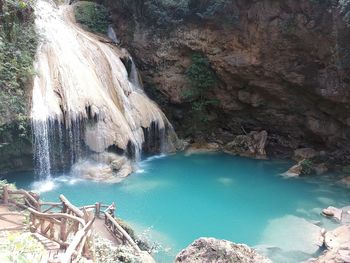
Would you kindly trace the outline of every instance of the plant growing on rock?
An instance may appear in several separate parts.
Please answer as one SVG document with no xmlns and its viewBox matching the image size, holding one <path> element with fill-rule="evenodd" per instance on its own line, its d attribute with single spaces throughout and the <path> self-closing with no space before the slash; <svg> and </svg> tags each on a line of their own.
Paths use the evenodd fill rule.
<svg viewBox="0 0 350 263">
<path fill-rule="evenodd" d="M 191 58 L 192 59 L 192 63 L 186 72 L 186 76 L 187 76 L 191 83 L 191 87 L 183 92 L 183 97 L 191 102 L 193 112 L 195 119 L 205 123 L 209 121 L 208 116 L 207 107 L 218 104 L 218 100 L 210 98 L 211 96 L 211 91 L 216 87 L 217 83 L 217 79 L 215 73 L 211 67 L 208 58 L 204 55 L 200 53 L 194 53 Z"/>
<path fill-rule="evenodd" d="M 313 170 L 312 165 L 313 167 L 313 161 L 308 159 L 306 159 L 301 162 L 302 170 L 302 174 L 305 175 L 309 175 L 311 174 Z"/>
</svg>

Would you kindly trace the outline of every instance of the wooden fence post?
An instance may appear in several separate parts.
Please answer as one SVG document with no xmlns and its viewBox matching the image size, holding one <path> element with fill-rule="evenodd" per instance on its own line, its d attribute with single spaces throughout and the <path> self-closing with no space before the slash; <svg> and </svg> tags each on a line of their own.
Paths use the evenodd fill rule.
<svg viewBox="0 0 350 263">
<path fill-rule="evenodd" d="M 6 206 L 7 204 L 8 206 L 9 200 L 8 185 L 4 185 L 3 188 L 3 202 Z"/>
<path fill-rule="evenodd" d="M 100 213 L 101 203 L 100 202 L 96 202 L 95 205 L 95 216 L 96 218 L 100 218 Z"/>
</svg>

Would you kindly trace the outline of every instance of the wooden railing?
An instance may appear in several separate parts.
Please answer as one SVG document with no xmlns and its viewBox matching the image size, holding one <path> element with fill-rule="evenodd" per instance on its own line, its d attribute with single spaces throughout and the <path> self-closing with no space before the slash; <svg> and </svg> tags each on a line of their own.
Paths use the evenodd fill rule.
<svg viewBox="0 0 350 263">
<path fill-rule="evenodd" d="M 8 185 L 4 185 L 2 190 L 3 190 L 2 198 L 5 205 L 12 204 L 13 204 L 22 208 L 26 208 L 29 207 L 36 210 L 40 210 L 39 198 L 41 198 L 37 194 L 20 189 L 21 190 L 11 190 Z"/>
<path fill-rule="evenodd" d="M 61 248 L 66 250 L 61 259 L 61 263 L 77 262 L 83 256 L 87 257 L 91 256 L 89 250 L 88 244 L 91 237 L 92 228 L 95 218 L 99 218 L 104 217 L 104 225 L 115 238 L 122 241 L 123 244 L 131 246 L 137 254 L 141 252 L 141 250 L 136 243 L 124 229 L 120 225 L 114 216 L 116 207 L 114 203 L 108 205 L 97 203 L 79 208 L 73 205 L 64 195 L 60 195 L 60 202 L 42 202 L 39 195 L 23 190 L 12 190 L 5 184 L 1 198 L 6 205 L 13 204 L 23 208 L 27 208 L 30 213 L 30 230 L 38 233 L 53 241 L 57 242 Z M 94 215 L 88 213 L 87 211 L 94 208 Z"/>
<path fill-rule="evenodd" d="M 71 243 L 66 250 L 66 252 L 61 259 L 61 263 L 69 263 L 73 261 L 74 261 L 78 262 L 82 255 L 88 258 L 90 258 L 89 247 L 88 248 L 89 239 L 90 235 L 91 237 L 91 231 L 95 218 L 94 218 L 88 222 L 82 229 L 77 232 L 74 238 Z"/>
<path fill-rule="evenodd" d="M 42 235 L 53 241 L 58 243 L 62 249 L 66 249 L 69 245 L 67 241 L 69 237 L 73 237 L 77 232 L 85 226 L 85 221 L 81 218 L 73 216 L 68 214 L 60 213 L 42 213 L 35 210 L 31 208 L 28 208 L 30 215 L 30 232 L 37 232 Z"/>
<path fill-rule="evenodd" d="M 120 225 L 117 221 L 114 216 L 115 211 L 115 207 L 114 203 L 108 207 L 103 213 L 105 217 L 105 219 L 104 217 L 105 226 L 117 239 L 122 240 L 123 244 L 127 244 L 131 246 L 137 254 L 141 253 L 141 250 L 136 243 L 130 236 Z"/>
</svg>

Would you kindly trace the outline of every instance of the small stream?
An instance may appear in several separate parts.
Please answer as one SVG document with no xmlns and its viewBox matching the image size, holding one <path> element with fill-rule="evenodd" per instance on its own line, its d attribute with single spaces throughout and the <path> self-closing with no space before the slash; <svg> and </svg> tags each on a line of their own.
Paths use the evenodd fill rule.
<svg viewBox="0 0 350 263">
<path fill-rule="evenodd" d="M 151 157 L 142 161 L 138 171 L 119 184 L 107 184 L 81 180 L 66 174 L 54 174 L 50 182 L 35 182 L 33 173 L 23 173 L 9 174 L 7 179 L 22 188 L 41 190 L 42 198 L 49 201 L 56 201 L 61 192 L 77 205 L 93 204 L 98 201 L 108 204 L 114 201 L 117 205 L 117 215 L 131 224 L 139 235 L 157 244 L 156 260 L 160 263 L 170 263 L 177 253 L 198 237 L 213 237 L 258 247 L 262 253 L 266 253 L 276 262 L 299 262 L 313 256 L 307 251 L 310 245 L 304 238 L 308 230 L 305 219 L 327 229 L 335 228 L 336 224 L 320 216 L 321 209 L 330 205 L 340 207 L 350 204 L 350 191 L 336 184 L 335 175 L 303 178 L 284 178 L 280 176 L 291 164 L 283 161 L 267 161 L 247 159 L 223 154 L 206 154 L 186 156 L 182 154 Z"/>
</svg>

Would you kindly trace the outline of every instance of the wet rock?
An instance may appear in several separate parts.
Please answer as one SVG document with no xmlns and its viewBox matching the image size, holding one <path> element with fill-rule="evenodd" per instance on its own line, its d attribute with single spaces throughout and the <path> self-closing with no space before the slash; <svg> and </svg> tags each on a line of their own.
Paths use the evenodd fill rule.
<svg viewBox="0 0 350 263">
<path fill-rule="evenodd" d="M 258 131 L 253 131 L 246 135 L 239 135 L 235 137 L 235 139 L 224 147 L 224 151 L 228 153 L 248 157 L 253 157 L 259 159 L 266 159 L 266 153 L 265 148 L 267 140 L 268 134 L 266 131 L 256 132 Z"/>
<path fill-rule="evenodd" d="M 220 240 L 212 238 L 201 238 L 196 240 L 189 246 L 185 249 L 180 252 L 176 257 L 174 263 L 204 263 L 202 262 L 219 263 L 229 262 L 236 263 L 272 263 L 272 261 L 263 256 L 258 254 L 255 250 L 245 245 L 241 244 L 236 244 L 232 242 L 224 240 Z"/>
<path fill-rule="evenodd" d="M 302 162 L 301 160 L 298 164 L 294 165 L 290 168 L 284 173 L 282 173 L 283 176 L 290 177 L 297 177 L 301 175 L 303 170 L 302 163 Z"/>
<path fill-rule="evenodd" d="M 294 155 L 293 158 L 298 161 L 300 161 L 306 159 L 311 159 L 319 155 L 319 152 L 318 152 L 311 148 L 299 148 L 294 151 Z"/>
<path fill-rule="evenodd" d="M 110 164 L 111 167 L 113 171 L 117 171 L 121 169 L 123 166 L 124 165 L 128 162 L 128 159 L 124 156 L 119 156 L 113 160 Z"/>
</svg>

